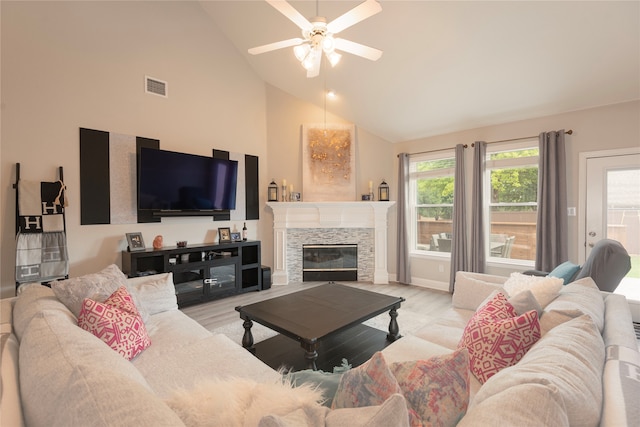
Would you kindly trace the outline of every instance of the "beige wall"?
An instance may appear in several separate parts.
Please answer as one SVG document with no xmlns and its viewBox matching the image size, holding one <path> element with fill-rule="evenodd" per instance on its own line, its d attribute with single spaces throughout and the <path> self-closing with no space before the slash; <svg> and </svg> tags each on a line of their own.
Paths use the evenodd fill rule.
<svg viewBox="0 0 640 427">
<path fill-rule="evenodd" d="M 1 297 L 12 296 L 14 291 L 15 233 L 15 193 L 11 186 L 15 180 L 15 163 L 21 163 L 23 180 L 54 180 L 58 165 L 64 167 L 70 205 L 67 211 L 68 241 L 72 276 L 89 273 L 112 263 L 120 264 L 120 251 L 126 248 L 125 232 L 140 231 L 149 247 L 155 235 L 162 234 L 166 243 L 186 239 L 191 243 L 214 242 L 217 227 L 237 225 L 204 218 L 163 219 L 161 224 L 102 225 L 80 226 L 79 140 L 78 129 L 82 127 L 160 139 L 161 148 L 208 155 L 215 148 L 260 156 L 261 203 L 266 200 L 266 188 L 271 178 L 286 179 L 300 192 L 302 185 L 300 126 L 305 123 L 322 123 L 325 119 L 324 109 L 302 102 L 259 80 L 234 48 L 218 32 L 196 2 L 2 2 L 2 124 L 1 139 L 2 206 Z M 366 191 L 368 180 L 377 182 L 393 173 L 392 144 L 357 128 L 356 135 L 358 193 Z M 272 216 L 270 210 L 263 204 L 260 221 L 248 221 L 249 238 L 263 240 L 263 264 L 272 265 Z M 169 97 L 165 99 L 144 93 L 143 84 L 145 74 L 169 83 Z M 327 123 L 345 123 L 342 119 L 327 114 Z"/>
<path fill-rule="evenodd" d="M 267 180 L 275 179 L 279 185 L 285 178 L 288 184 L 294 184 L 294 191 L 302 191 L 302 159 L 301 128 L 302 124 L 325 124 L 325 112 L 323 108 L 302 101 L 272 86 L 267 85 L 267 138 L 268 142 L 267 155 L 269 162 L 267 166 Z M 356 162 L 355 179 L 357 196 L 368 193 L 368 181 L 373 181 L 376 194 L 378 185 L 384 178 L 388 182 L 394 172 L 395 158 L 392 144 L 356 126 Z M 273 236 L 265 237 L 263 243 L 263 256 L 272 261 Z M 345 124 L 345 120 L 331 114 L 326 113 L 326 123 Z M 318 94 L 319 100 L 318 104 L 322 105 L 323 86 L 319 85 Z M 270 208 L 264 209 L 270 221 L 274 221 Z M 395 188 L 391 188 L 391 196 L 394 200 Z M 395 228 L 395 223 L 389 223 Z"/>
<path fill-rule="evenodd" d="M 1 247 L 0 270 L 2 297 L 14 295 L 15 221 L 14 163 L 21 162 L 24 180 L 53 180 L 58 166 L 64 166 L 70 206 L 67 212 L 68 238 L 72 276 L 88 273 L 115 262 L 120 265 L 120 251 L 126 247 L 125 232 L 141 231 L 149 246 L 155 235 L 163 234 L 166 242 L 185 239 L 193 243 L 214 241 L 217 227 L 236 225 L 203 218 L 166 219 L 160 224 L 103 225 L 80 226 L 78 127 L 84 127 L 160 139 L 162 148 L 207 155 L 215 148 L 260 156 L 261 203 L 265 201 L 267 184 L 273 178 L 279 182 L 284 178 L 298 190 L 302 188 L 300 126 L 305 123 L 321 123 L 326 119 L 323 108 L 299 100 L 259 80 L 236 50 L 218 32 L 196 2 L 1 2 L 1 140 L 0 155 L 1 193 L 0 228 Z M 393 145 L 363 129 L 356 128 L 357 158 L 355 175 L 359 194 L 366 192 L 369 179 L 377 186 L 383 177 L 390 184 L 392 201 L 397 199 L 397 153 L 444 148 L 477 140 L 491 141 L 533 135 L 546 130 L 570 128 L 576 132 L 568 140 L 569 175 L 569 205 L 578 207 L 578 158 L 579 152 L 637 146 L 640 141 L 640 103 L 636 102 L 465 131 Z M 411 262 L 415 282 L 432 285 L 448 281 L 449 264 L 440 260 L 419 259 Z M 272 215 L 264 204 L 259 221 L 248 221 L 249 238 L 263 240 L 263 264 L 272 265 Z M 169 82 L 169 99 L 144 94 L 143 84 L 145 74 Z M 396 274 L 396 208 L 389 213 L 389 272 Z M 569 219 L 570 256 L 575 259 L 578 245 L 577 216 Z M 343 119 L 327 114 L 327 123 L 345 123 Z M 316 81 L 319 87 L 318 105 L 322 105 L 322 86 Z M 491 269 L 504 274 L 509 270 Z"/>
<path fill-rule="evenodd" d="M 406 152 L 410 153 L 452 147 L 460 143 L 469 144 L 466 154 L 467 164 L 471 165 L 472 157 L 471 143 L 482 140 L 488 142 L 537 135 L 541 132 L 562 129 L 574 131 L 573 135 L 567 136 L 568 206 L 578 208 L 578 216 L 568 217 L 569 231 L 569 258 L 578 263 L 578 253 L 581 240 L 578 231 L 578 219 L 580 214 L 578 173 L 579 165 L 579 154 L 585 152 L 634 147 L 640 146 L 640 101 L 625 103 L 493 126 L 475 129 L 427 138 L 394 145 L 395 153 Z M 437 258 L 412 258 L 411 263 L 413 282 L 440 287 L 449 280 L 449 261 Z M 526 269 L 518 266 L 504 267 L 490 265 L 487 271 L 496 274 L 507 275 L 510 271 Z M 396 236 L 395 229 L 390 229 L 390 259 L 395 259 L 396 254 L 395 249 Z M 471 188 L 470 167 L 467 176 L 467 189 Z M 395 265 L 389 265 L 390 271 L 395 272 Z M 441 265 L 444 271 L 438 272 Z"/>
<path fill-rule="evenodd" d="M 264 83 L 257 78 L 241 56 L 214 27 L 197 2 L 2 2 L 2 128 L 1 132 L 2 220 L 2 297 L 14 295 L 15 229 L 15 192 L 12 187 L 15 177 L 14 163 L 21 162 L 22 178 L 29 180 L 50 180 L 56 178 L 57 166 L 63 166 L 70 204 L 67 213 L 68 241 L 72 276 L 87 273 L 121 261 L 120 251 L 126 247 L 125 232 L 140 231 L 149 247 L 155 235 L 162 234 L 166 243 L 186 239 L 191 243 L 214 241 L 217 226 L 233 227 L 234 223 L 214 222 L 209 218 L 164 219 L 161 224 L 99 225 L 80 226 L 79 127 L 160 139 L 161 148 L 210 155 L 212 148 L 256 155 L 260 157 L 260 184 L 266 188 L 266 96 Z M 168 81 L 169 95 L 167 99 L 144 93 L 144 75 Z M 261 221 L 247 222 L 250 239 L 258 239 L 270 235 Z"/>
</svg>

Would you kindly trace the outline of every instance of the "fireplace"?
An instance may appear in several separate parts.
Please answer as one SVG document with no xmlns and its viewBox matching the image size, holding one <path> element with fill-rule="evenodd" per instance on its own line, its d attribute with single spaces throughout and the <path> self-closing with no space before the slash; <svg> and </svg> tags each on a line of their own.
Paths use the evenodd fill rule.
<svg viewBox="0 0 640 427">
<path fill-rule="evenodd" d="M 289 283 L 302 281 L 303 260 L 301 247 L 305 244 L 330 244 L 335 245 L 348 242 L 358 245 L 357 272 L 357 281 L 371 281 L 375 284 L 389 284 L 389 274 L 387 270 L 387 211 L 396 202 L 378 201 L 354 201 L 352 202 L 267 202 L 273 212 L 274 246 L 272 280 L 273 285 L 285 285 Z"/>
<path fill-rule="evenodd" d="M 355 244 L 314 244 L 312 245 L 303 245 L 302 249 L 303 255 L 302 261 L 303 273 L 303 281 L 358 281 L 358 246 Z"/>
</svg>

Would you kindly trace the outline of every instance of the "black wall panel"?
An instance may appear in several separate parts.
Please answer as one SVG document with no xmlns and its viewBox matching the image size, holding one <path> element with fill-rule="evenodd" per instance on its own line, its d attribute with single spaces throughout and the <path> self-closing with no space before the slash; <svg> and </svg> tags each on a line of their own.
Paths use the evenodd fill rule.
<svg viewBox="0 0 640 427">
<path fill-rule="evenodd" d="M 92 224 L 110 224 L 110 189 L 109 166 L 109 132 L 80 128 L 80 169 L 81 225 Z"/>
</svg>

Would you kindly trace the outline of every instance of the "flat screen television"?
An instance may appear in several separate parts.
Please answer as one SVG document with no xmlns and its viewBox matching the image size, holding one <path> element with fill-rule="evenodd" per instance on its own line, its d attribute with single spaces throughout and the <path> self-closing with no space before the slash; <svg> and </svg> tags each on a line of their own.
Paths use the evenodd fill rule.
<svg viewBox="0 0 640 427">
<path fill-rule="evenodd" d="M 156 149 L 146 148 L 141 148 L 140 153 L 138 171 L 138 209 L 143 210 L 149 210 L 172 213 L 200 213 L 210 211 L 226 211 L 235 209 L 236 205 L 237 174 L 238 162 L 236 161 Z"/>
</svg>

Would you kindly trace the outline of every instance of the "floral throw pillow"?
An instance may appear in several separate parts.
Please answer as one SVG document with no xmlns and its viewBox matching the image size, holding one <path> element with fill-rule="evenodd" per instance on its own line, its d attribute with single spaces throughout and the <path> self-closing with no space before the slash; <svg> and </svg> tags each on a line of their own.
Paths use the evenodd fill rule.
<svg viewBox="0 0 640 427">
<path fill-rule="evenodd" d="M 348 371 L 343 374 L 332 402 L 332 409 L 347 408 L 382 405 L 385 400 L 393 394 L 401 392 L 398 382 L 389 369 L 381 352 L 376 352 L 368 361 L 361 365 Z"/>
<path fill-rule="evenodd" d="M 123 285 L 102 303 L 88 298 L 84 299 L 78 319 L 78 326 L 99 338 L 128 360 L 133 359 L 151 344 L 145 325 L 130 295 Z"/>
<path fill-rule="evenodd" d="M 406 400 L 411 419 L 411 425 L 439 426 L 443 427 L 456 425 L 465 414 L 469 403 L 469 361 L 466 347 L 449 354 L 436 356 L 426 360 L 392 363 L 389 368 L 396 379 Z"/>
<path fill-rule="evenodd" d="M 481 309 L 488 306 L 491 310 L 476 313 L 467 324 L 457 348 L 465 348 L 469 351 L 470 370 L 482 384 L 502 369 L 517 363 L 540 338 L 540 327 L 537 312 L 532 310 L 518 316 L 502 294 L 498 294 Z"/>
</svg>

